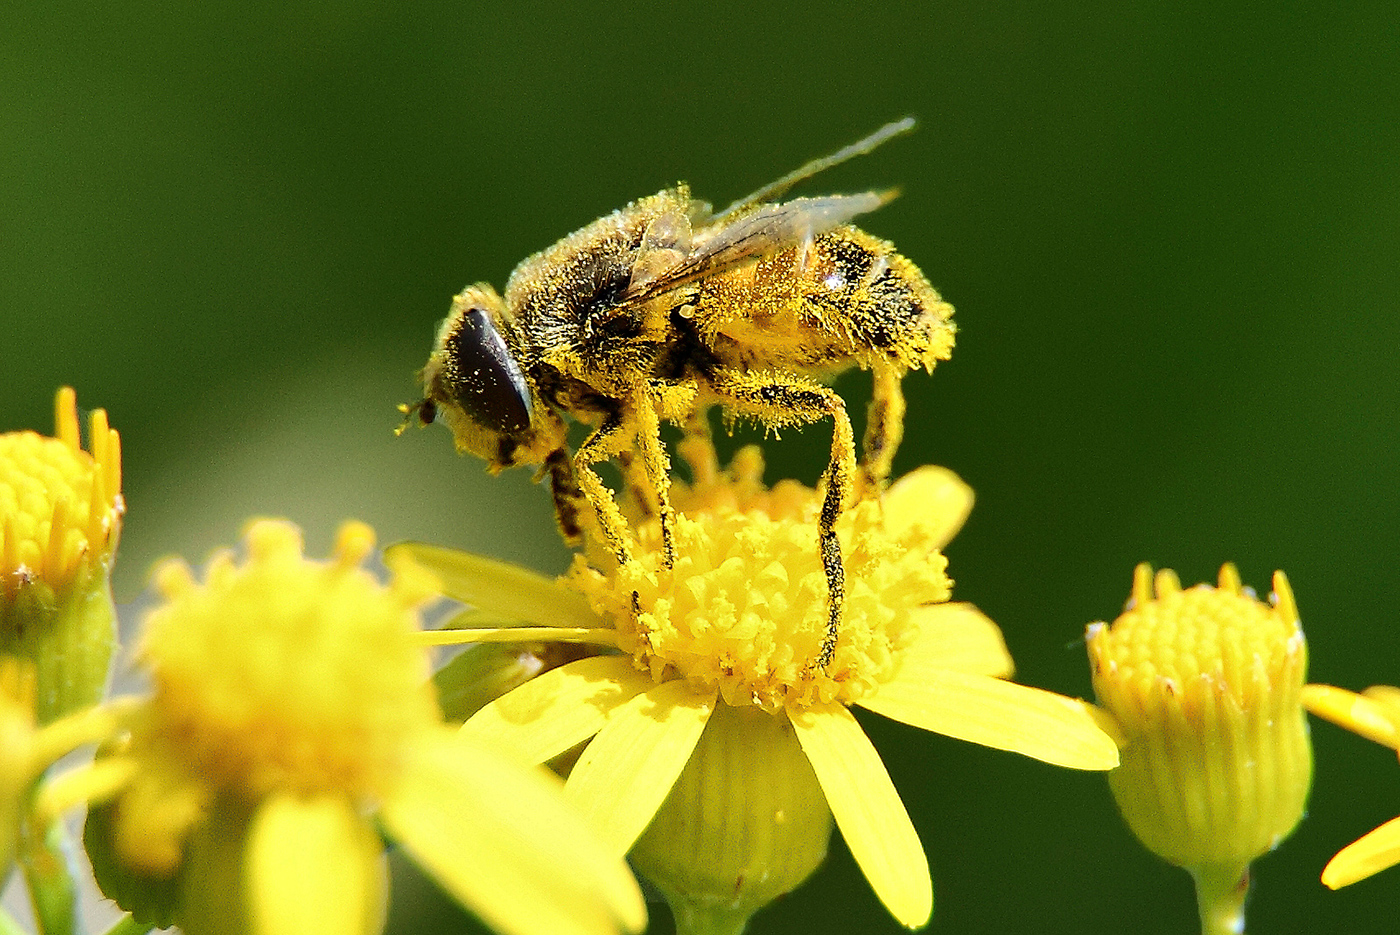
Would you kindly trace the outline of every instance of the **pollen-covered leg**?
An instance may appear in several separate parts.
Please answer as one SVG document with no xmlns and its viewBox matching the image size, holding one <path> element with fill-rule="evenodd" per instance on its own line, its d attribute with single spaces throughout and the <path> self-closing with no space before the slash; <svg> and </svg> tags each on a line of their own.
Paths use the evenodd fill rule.
<svg viewBox="0 0 1400 935">
<path fill-rule="evenodd" d="M 714 447 L 707 407 L 697 407 L 687 414 L 682 427 L 683 437 L 677 447 L 678 452 L 690 468 L 691 482 L 696 486 L 715 483 L 719 473 L 718 458 Z"/>
<path fill-rule="evenodd" d="M 839 630 L 845 593 L 845 579 L 840 546 L 834 527 L 851 492 L 856 465 L 853 430 L 843 400 L 833 390 L 813 382 L 772 374 L 724 372 L 714 376 L 711 381 L 714 391 L 735 414 L 753 418 L 770 427 L 809 424 L 829 416 L 834 424 L 830 461 L 824 476 L 825 490 L 818 521 L 818 532 L 820 555 L 828 586 L 828 616 L 827 631 L 815 666 L 824 670 L 833 659 Z"/>
<path fill-rule="evenodd" d="M 903 421 L 906 407 L 902 389 L 902 372 L 892 367 L 876 364 L 873 368 L 873 393 L 867 412 L 867 420 L 863 441 L 862 462 L 860 466 L 860 496 L 867 497 L 878 495 L 891 471 L 893 459 L 903 435 Z"/>
<path fill-rule="evenodd" d="M 655 405 L 649 393 L 639 389 L 634 398 L 637 451 L 645 471 L 650 491 L 654 497 L 660 521 L 663 546 L 663 560 L 666 568 L 673 567 L 675 559 L 673 537 L 674 514 L 669 497 L 669 482 L 670 462 L 660 439 L 660 427 Z"/>
<path fill-rule="evenodd" d="M 624 446 L 615 455 L 626 493 L 626 497 L 640 512 L 642 518 L 659 515 L 660 507 L 647 473 L 637 452 Z"/>
<path fill-rule="evenodd" d="M 572 547 L 582 542 L 582 529 L 580 523 L 581 512 L 588 507 L 587 500 L 576 479 L 572 463 L 564 449 L 556 449 L 547 456 L 540 473 L 548 475 L 558 529 L 566 544 Z"/>
<path fill-rule="evenodd" d="M 626 441 L 621 413 L 608 413 L 601 425 L 582 443 L 573 458 L 573 469 L 583 494 L 594 508 L 602 535 L 619 563 L 630 561 L 632 551 L 632 542 L 626 521 L 618 507 L 612 492 L 591 465 L 611 458 Z"/>
</svg>

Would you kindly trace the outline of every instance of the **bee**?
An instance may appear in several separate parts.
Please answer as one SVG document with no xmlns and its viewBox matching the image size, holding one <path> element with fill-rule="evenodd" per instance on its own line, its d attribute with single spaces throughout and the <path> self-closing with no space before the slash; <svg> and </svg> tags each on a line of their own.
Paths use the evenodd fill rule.
<svg viewBox="0 0 1400 935">
<path fill-rule="evenodd" d="M 516 266 L 501 296 L 488 284 L 471 285 L 455 297 L 421 377 L 425 398 L 400 410 L 423 425 L 440 420 L 451 430 L 458 450 L 482 457 L 491 473 L 516 465 L 539 465 L 538 479 L 549 476 L 560 531 L 571 544 L 580 541 L 582 510 L 593 508 L 604 541 L 620 563 L 630 560 L 634 543 L 625 518 L 594 466 L 611 459 L 659 517 L 666 565 L 673 561 L 668 456 L 659 434 L 662 421 L 680 425 L 688 433 L 708 433 L 707 410 L 718 405 L 728 421 L 751 419 L 771 431 L 830 419 L 834 427 L 817 527 L 819 550 L 828 586 L 828 621 L 816 666 L 825 671 L 835 652 L 846 580 L 834 524 L 853 495 L 879 495 L 903 432 L 902 376 L 918 366 L 928 371 L 950 355 L 954 336 L 952 311 L 913 263 L 885 242 L 848 223 L 892 200 L 895 190 L 777 200 L 795 184 L 913 128 L 908 117 L 828 156 L 812 161 L 716 213 L 681 183 L 600 218 Z M 853 366 L 872 371 L 874 385 L 859 462 L 847 407 L 828 382 Z M 576 450 L 569 452 L 566 416 L 592 427 Z"/>
</svg>

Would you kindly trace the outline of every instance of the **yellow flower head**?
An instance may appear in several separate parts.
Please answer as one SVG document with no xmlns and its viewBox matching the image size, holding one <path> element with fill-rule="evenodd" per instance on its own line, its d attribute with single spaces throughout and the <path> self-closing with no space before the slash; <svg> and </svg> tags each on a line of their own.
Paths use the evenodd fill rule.
<svg viewBox="0 0 1400 935">
<path fill-rule="evenodd" d="M 1087 629 L 1093 681 L 1100 703 L 1113 714 L 1123 734 L 1122 765 L 1108 775 L 1111 788 L 1127 823 L 1147 848 L 1196 875 L 1202 914 L 1237 915 L 1245 893 L 1248 863 L 1275 847 L 1293 829 L 1303 814 L 1312 774 L 1311 750 L 1301 698 L 1308 654 L 1292 593 L 1281 571 L 1274 574 L 1274 603 L 1263 603 L 1242 587 L 1234 565 L 1222 566 L 1216 589 L 1203 584 L 1184 591 L 1174 573 L 1163 569 L 1155 577 L 1146 563 L 1137 567 L 1129 608 L 1110 626 L 1098 622 Z"/>
<path fill-rule="evenodd" d="M 359 565 L 373 547 L 372 532 L 360 523 L 343 526 L 333 561 L 317 565 L 302 559 L 300 536 L 290 524 L 259 521 L 247 530 L 248 563 L 240 568 L 228 552 L 213 558 L 201 585 L 179 560 L 163 564 L 154 575 L 164 603 L 148 617 L 139 653 L 155 680 L 151 730 L 179 749 L 192 768 L 215 785 L 255 798 L 278 789 L 311 794 L 331 789 L 378 800 L 397 771 L 405 737 L 437 723 L 435 703 L 427 683 L 427 658 L 410 636 L 418 629 L 416 607 L 429 596 L 398 577 L 387 589 Z"/>
<path fill-rule="evenodd" d="M 916 608 L 947 601 L 952 591 L 941 546 L 962 523 L 972 502 L 963 484 L 944 469 L 927 467 L 906 478 L 889 495 L 893 510 L 871 497 L 845 511 L 837 525 L 849 578 L 834 659 L 824 670 L 813 666 L 827 630 L 827 585 L 811 533 L 822 501 L 817 491 L 787 479 L 770 490 L 762 485 L 763 460 L 756 446 L 742 449 L 724 475 L 692 444 L 696 484 L 674 483 L 671 501 L 676 509 L 674 567 L 664 567 L 659 522 L 641 524 L 636 560 L 605 574 L 578 556 L 567 580 L 616 626 L 620 646 L 657 679 L 683 678 L 699 690 L 718 690 L 725 703 L 768 709 L 819 702 L 855 703 L 897 674 L 900 655 L 917 637 Z M 952 512 L 907 511 L 897 509 L 930 496 L 951 499 Z"/>
<path fill-rule="evenodd" d="M 1400 688 L 1383 685 L 1373 686 L 1358 694 L 1328 685 L 1306 685 L 1303 690 L 1303 702 L 1311 712 L 1358 734 L 1393 749 L 1400 748 Z M 1400 862 L 1400 817 L 1383 824 L 1338 852 L 1326 866 L 1321 877 L 1323 884 L 1335 889 L 1355 883 Z"/>
<path fill-rule="evenodd" d="M 109 563 L 119 535 L 122 512 L 120 443 L 118 433 L 108 426 L 105 410 L 93 411 L 90 421 L 91 453 L 81 448 L 75 391 L 65 386 L 57 394 L 55 405 L 56 437 L 50 438 L 31 431 L 0 434 L 0 575 L 4 575 L 0 587 L 8 599 L 37 578 L 56 590 L 73 581 L 84 559 Z"/>
<path fill-rule="evenodd" d="M 91 452 L 81 447 L 75 393 L 67 386 L 58 391 L 55 404 L 56 431 L 53 439 L 28 431 L 0 434 L 0 652 L 24 656 L 35 661 L 38 683 L 37 714 L 42 724 L 101 698 L 114 640 L 115 615 L 111 602 L 108 576 L 120 532 L 122 513 L 120 440 L 103 410 L 93 411 L 90 421 Z"/>
<path fill-rule="evenodd" d="M 824 630 L 826 593 L 813 528 L 818 493 L 790 481 L 765 489 L 756 451 L 742 452 L 729 472 L 718 472 L 707 444 L 690 442 L 694 485 L 674 485 L 676 563 L 665 568 L 656 518 L 640 522 L 633 562 L 578 562 L 560 583 L 449 550 L 404 545 L 399 552 L 437 573 L 449 594 L 493 618 L 543 624 L 462 632 L 462 640 L 578 639 L 619 648 L 623 654 L 588 657 L 551 670 L 487 705 L 464 725 L 463 736 L 510 746 L 537 763 L 588 742 L 569 775 L 565 793 L 593 820 L 619 854 L 630 850 L 639 868 L 667 895 L 678 915 L 707 917 L 706 930 L 735 928 L 769 900 L 799 884 L 821 861 L 832 816 L 878 895 L 901 923 L 917 928 L 930 918 L 932 895 L 926 856 L 880 758 L 847 706 L 853 703 L 920 727 L 1078 768 L 1105 769 L 1117 764 L 1117 750 L 1081 702 L 1007 682 L 1012 664 L 996 625 L 968 605 L 950 604 L 941 550 L 972 506 L 969 488 L 946 470 L 923 468 L 897 482 L 880 498 L 851 506 L 838 526 L 847 572 L 847 599 L 834 659 L 824 673 L 813 666 Z"/>
<path fill-rule="evenodd" d="M 417 606 L 430 596 L 423 577 L 408 570 L 385 587 L 360 565 L 373 549 L 373 532 L 361 523 L 345 523 L 329 562 L 303 559 L 299 532 L 289 523 L 259 520 L 248 527 L 246 563 L 225 552 L 213 558 L 201 582 L 178 560 L 160 565 L 154 577 L 163 602 L 148 617 L 138 656 L 150 670 L 154 691 L 126 741 L 101 763 L 108 773 L 125 764 L 128 776 L 98 820 L 109 832 L 116 870 L 98 874 L 109 894 L 151 922 L 177 921 L 189 933 L 366 932 L 379 925 L 385 880 L 379 839 L 371 815 L 452 893 L 502 932 L 563 931 L 601 934 L 642 925 L 641 899 L 624 867 L 591 840 L 540 770 L 525 771 L 482 749 L 461 744 L 441 722 L 427 677 L 427 655 L 417 638 Z M 139 880 L 159 881 L 164 888 L 143 889 Z"/>
</svg>

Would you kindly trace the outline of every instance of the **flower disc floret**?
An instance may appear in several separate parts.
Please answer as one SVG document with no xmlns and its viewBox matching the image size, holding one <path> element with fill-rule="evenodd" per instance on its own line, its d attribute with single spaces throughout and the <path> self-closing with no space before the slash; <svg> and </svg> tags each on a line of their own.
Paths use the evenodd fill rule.
<svg viewBox="0 0 1400 935">
<path fill-rule="evenodd" d="M 608 575 L 577 559 L 568 579 L 617 627 L 620 645 L 658 680 L 680 677 L 703 689 L 718 689 L 726 703 L 776 709 L 785 705 L 824 702 L 853 703 L 897 673 L 900 652 L 918 636 L 913 608 L 949 599 L 951 587 L 937 529 L 909 522 L 888 529 L 882 502 L 871 498 L 846 510 L 837 525 L 847 569 L 847 588 L 835 658 L 824 671 L 813 664 L 820 652 L 827 619 L 827 588 L 813 531 L 821 500 L 818 492 L 789 479 L 769 490 L 761 485 L 762 461 L 756 449 L 745 449 L 725 473 L 698 471 L 696 484 L 673 486 L 675 561 L 668 569 L 663 561 L 660 523 L 652 519 L 639 527 L 636 557 Z"/>
<path fill-rule="evenodd" d="M 202 584 L 182 562 L 170 562 L 157 569 L 156 581 L 165 603 L 150 615 L 141 653 L 153 672 L 156 696 L 151 707 L 155 733 L 183 753 L 193 767 L 219 785 L 255 798 L 277 788 L 312 792 L 333 789 L 377 797 L 395 774 L 406 735 L 436 723 L 435 704 L 426 683 L 426 658 L 411 636 L 417 628 L 415 608 L 425 595 L 405 586 L 383 587 L 359 565 L 373 546 L 373 534 L 364 524 L 346 523 L 331 562 L 319 563 L 303 559 L 299 531 L 288 522 L 258 521 L 247 532 L 248 561 L 239 566 L 227 552 L 212 559 Z"/>
</svg>

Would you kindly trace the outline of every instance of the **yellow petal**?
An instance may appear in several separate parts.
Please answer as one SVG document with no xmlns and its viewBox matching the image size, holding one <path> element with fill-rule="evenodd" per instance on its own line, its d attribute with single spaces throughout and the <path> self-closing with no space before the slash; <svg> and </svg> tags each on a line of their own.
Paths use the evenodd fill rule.
<svg viewBox="0 0 1400 935">
<path fill-rule="evenodd" d="M 879 898 L 900 923 L 911 929 L 924 926 L 932 915 L 933 897 L 927 858 L 909 817 L 879 755 L 849 710 L 840 704 L 816 705 L 789 713 L 799 741 L 814 770 L 849 849 Z"/>
<path fill-rule="evenodd" d="M 1385 685 L 1375 685 L 1367 688 L 1363 691 L 1363 695 L 1389 708 L 1392 721 L 1400 717 L 1400 687 Z"/>
<path fill-rule="evenodd" d="M 651 822 L 691 755 L 715 705 L 716 691 L 700 694 L 684 680 L 673 680 L 657 685 L 614 710 L 606 725 L 586 748 L 570 774 L 565 795 L 601 833 L 606 843 L 619 855 L 626 852 Z"/>
<path fill-rule="evenodd" d="M 1052 764 L 1081 769 L 1108 770 L 1119 765 L 1117 745 L 1098 725 L 1089 705 L 1076 699 L 982 675 L 937 670 L 913 671 L 905 666 L 894 679 L 857 703 L 877 713 L 924 729 L 995 748 L 1017 752 Z"/>
<path fill-rule="evenodd" d="M 488 746 L 504 747 L 529 763 L 542 763 L 596 734 L 603 726 L 612 710 L 654 685 L 649 675 L 637 671 L 628 656 L 601 656 L 582 659 L 548 671 L 487 704 L 462 726 L 461 736 Z"/>
<path fill-rule="evenodd" d="M 918 638 L 901 656 L 901 667 L 914 673 L 913 678 L 921 678 L 920 673 L 933 669 L 958 671 L 1002 678 L 1009 678 L 1014 673 L 1014 664 L 998 626 L 970 603 L 941 603 L 916 607 L 910 614 L 919 626 Z"/>
<path fill-rule="evenodd" d="M 565 588 L 556 581 L 522 567 L 461 551 L 415 543 L 399 543 L 385 549 L 384 561 L 390 568 L 406 561 L 427 570 L 437 577 L 446 596 L 467 604 L 493 619 L 522 621 L 552 626 L 598 627 L 600 623 L 582 595 Z"/>
<path fill-rule="evenodd" d="M 1302 689 L 1302 702 L 1310 712 L 1357 734 L 1392 748 L 1397 748 L 1400 736 L 1389 705 L 1368 697 L 1329 685 L 1309 684 Z"/>
<path fill-rule="evenodd" d="M 620 930 L 638 931 L 646 925 L 645 907 L 633 877 L 619 857 L 607 851 L 581 817 L 565 803 L 558 779 L 541 768 L 524 766 L 489 749 L 457 739 L 425 743 L 407 765 L 402 781 L 380 810 L 384 825 L 397 842 L 454 897 L 477 913 L 490 927 L 506 935 L 613 935 Z"/>
<path fill-rule="evenodd" d="M 369 935 L 382 927 L 387 882 L 379 837 L 345 797 L 332 795 L 305 797 L 279 793 L 259 807 L 250 829 L 247 878 L 253 932 L 257 935 L 300 935 L 312 931 L 335 935 Z"/>
<path fill-rule="evenodd" d="M 1337 853 L 1324 869 L 1321 880 L 1329 888 L 1336 889 L 1366 878 L 1380 871 L 1400 863 L 1400 818 L 1396 818 L 1380 826 Z"/>
<path fill-rule="evenodd" d="M 895 538 L 914 528 L 919 528 L 929 543 L 941 547 L 951 541 L 963 525 L 973 506 L 973 490 L 958 475 L 944 467 L 925 465 L 903 476 L 888 489 L 883 497 L 885 529 Z"/>
</svg>

